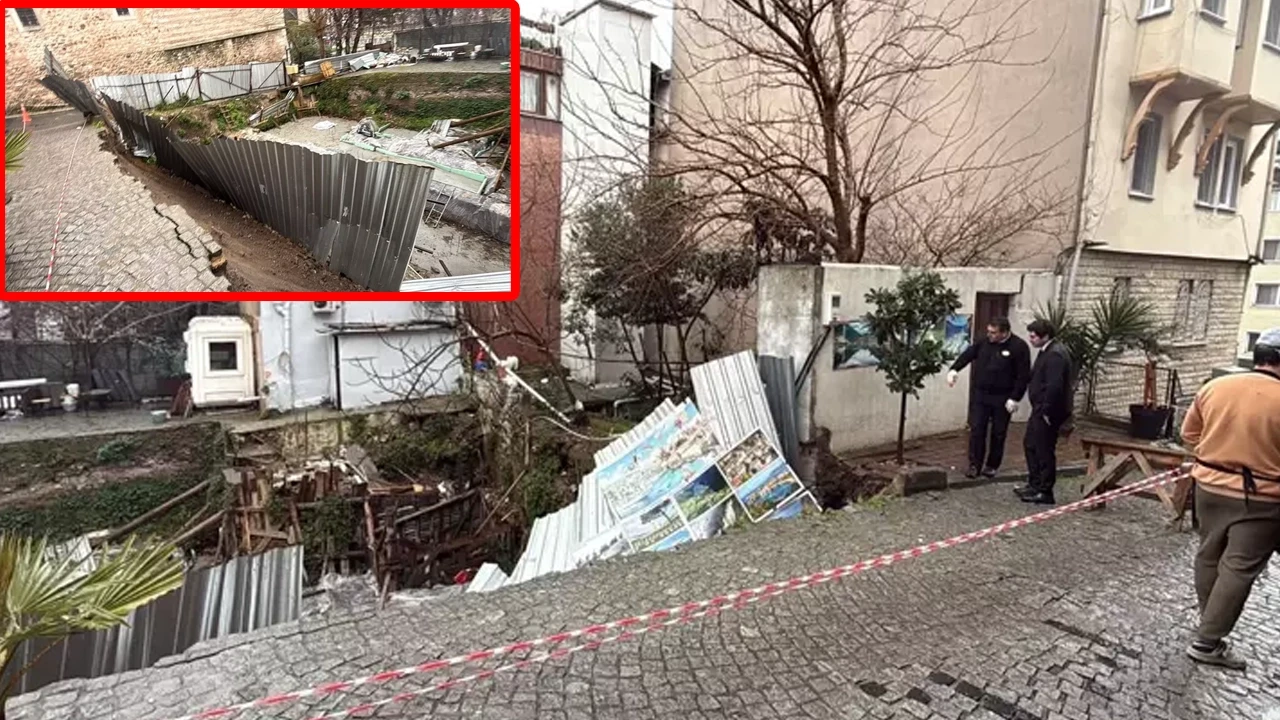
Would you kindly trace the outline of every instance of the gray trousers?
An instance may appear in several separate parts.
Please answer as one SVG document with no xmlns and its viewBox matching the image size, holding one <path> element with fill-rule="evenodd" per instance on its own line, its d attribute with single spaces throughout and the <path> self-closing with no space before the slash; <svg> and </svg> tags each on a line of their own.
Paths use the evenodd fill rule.
<svg viewBox="0 0 1280 720">
<path fill-rule="evenodd" d="M 1199 639 L 1206 642 L 1217 642 L 1229 635 L 1241 615 L 1254 583 L 1280 545 L 1280 504 L 1252 498 L 1247 502 L 1205 491 L 1197 484 L 1195 496 L 1196 514 L 1199 524 L 1200 545 L 1195 564 L 1195 583 L 1201 616 Z"/>
</svg>

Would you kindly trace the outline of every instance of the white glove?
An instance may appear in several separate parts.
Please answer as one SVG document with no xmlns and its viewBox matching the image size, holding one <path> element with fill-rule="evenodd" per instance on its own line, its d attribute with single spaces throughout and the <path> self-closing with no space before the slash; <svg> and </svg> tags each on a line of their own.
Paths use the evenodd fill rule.
<svg viewBox="0 0 1280 720">
<path fill-rule="evenodd" d="M 1013 414 L 1017 409 L 1018 403 L 1011 399 L 1006 401 L 1005 406 L 1006 411 L 1010 414 Z"/>
<path fill-rule="evenodd" d="M 947 378 L 947 382 L 950 387 L 954 387 L 955 384 L 958 377 L 958 371 L 952 370 L 948 372 Z"/>
</svg>

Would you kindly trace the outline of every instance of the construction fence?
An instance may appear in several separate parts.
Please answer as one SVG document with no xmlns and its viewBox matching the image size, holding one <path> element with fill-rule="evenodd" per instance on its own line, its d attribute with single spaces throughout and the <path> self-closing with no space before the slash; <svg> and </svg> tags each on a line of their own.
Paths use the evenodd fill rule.
<svg viewBox="0 0 1280 720">
<path fill-rule="evenodd" d="M 346 154 L 328 153 L 293 144 L 219 137 L 206 144 L 182 140 L 160 121 L 123 102 L 104 97 L 111 114 L 119 126 L 126 143 L 153 153 L 159 164 L 187 180 L 202 185 L 275 230 L 305 246 L 320 263 L 373 291 L 399 291 L 425 209 L 433 169 L 424 166 L 389 162 L 368 162 Z"/>
<path fill-rule="evenodd" d="M 288 83 L 284 61 L 274 62 L 258 62 L 205 69 L 185 68 L 181 72 L 171 73 L 93 77 L 90 81 L 92 86 L 106 96 L 140 109 L 151 109 L 166 103 L 174 103 L 185 99 L 211 101 L 243 96 L 257 92 L 285 88 Z"/>
</svg>

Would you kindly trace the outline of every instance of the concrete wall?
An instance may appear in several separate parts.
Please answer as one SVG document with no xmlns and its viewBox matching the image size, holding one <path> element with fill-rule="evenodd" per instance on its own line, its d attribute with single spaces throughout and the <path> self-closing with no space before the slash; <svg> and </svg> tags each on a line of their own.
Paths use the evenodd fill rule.
<svg viewBox="0 0 1280 720">
<path fill-rule="evenodd" d="M 204 67 L 284 59 L 287 44 L 281 9 L 195 8 L 134 8 L 129 17 L 117 17 L 115 9 L 36 8 L 39 28 L 23 28 L 12 9 L 6 10 L 5 75 L 6 108 L 10 111 L 24 103 L 29 107 L 63 104 L 37 82 L 43 76 L 44 48 L 48 47 L 73 77 L 82 80 L 101 75 L 175 72 L 185 66 Z"/>
<path fill-rule="evenodd" d="M 406 367 L 430 358 L 433 350 L 448 342 L 452 347 L 432 361 L 439 363 L 412 387 L 421 396 L 450 394 L 456 390 L 460 369 L 455 332 L 443 329 L 406 333 L 390 332 L 364 340 L 344 339 L 342 368 L 334 370 L 334 341 L 325 326 L 360 323 L 392 324 L 439 316 L 453 306 L 434 303 L 352 301 L 343 303 L 335 313 L 314 313 L 311 302 L 274 302 L 261 305 L 260 327 L 262 368 L 259 384 L 267 397 L 268 407 L 281 412 L 336 403 L 338 395 L 338 375 L 342 375 L 343 409 L 353 409 L 389 399 L 387 387 L 407 391 L 409 386 L 403 386 Z"/>
<path fill-rule="evenodd" d="M 1280 258 L 1252 267 L 1249 276 L 1249 284 L 1244 296 L 1244 309 L 1240 328 L 1239 349 L 1241 357 L 1252 357 L 1247 348 L 1249 333 L 1259 333 L 1272 327 L 1280 327 L 1280 307 L 1260 307 L 1254 304 L 1258 283 L 1280 284 Z M 1274 193 L 1275 200 L 1269 200 L 1263 222 L 1262 241 L 1280 241 L 1280 182 L 1268 183 L 1269 193 Z M 1276 139 L 1272 160 L 1274 165 L 1267 164 L 1265 155 L 1259 162 L 1254 182 L 1263 181 L 1280 180 L 1280 139 Z M 1262 245 L 1260 241 L 1256 254 L 1262 256 Z M 1272 167 L 1277 168 L 1273 176 Z"/>
<path fill-rule="evenodd" d="M 568 258 L 572 252 L 571 232 L 575 214 L 615 186 L 618 180 L 647 169 L 649 162 L 649 112 L 652 22 L 648 16 L 598 4 L 558 28 L 565 61 L 561 113 L 563 136 L 561 255 Z M 561 342 L 562 363 L 582 382 L 609 384 L 619 382 L 625 373 L 633 371 L 626 354 L 606 343 L 582 342 L 581 338 L 566 335 Z M 637 346 L 641 341 L 640 333 L 636 333 Z"/>
<path fill-rule="evenodd" d="M 823 307 L 832 293 L 841 294 L 840 316 L 856 318 L 873 309 L 863 298 L 869 289 L 894 286 L 903 274 L 902 268 L 883 266 L 826 264 L 819 266 L 769 266 L 761 269 L 757 333 L 759 354 L 791 356 L 799 369 L 824 331 L 820 322 Z M 800 399 L 801 439 L 811 438 L 813 426 L 827 427 L 832 433 L 832 449 L 838 452 L 878 446 L 895 440 L 900 399 L 886 389 L 884 376 L 873 368 L 834 369 L 834 345 L 830 335 L 818 352 Z M 1010 320 L 1016 333 L 1025 337 L 1024 327 L 1034 318 L 1034 310 L 1054 298 L 1057 285 L 1055 277 L 1048 272 L 984 268 L 946 268 L 938 270 L 949 286 L 961 293 L 961 314 L 973 314 L 978 292 L 1010 294 Z M 913 438 L 962 429 L 966 423 L 969 373 L 965 371 L 954 389 L 945 385 L 945 372 L 928 380 L 919 398 L 908 402 L 906 437 Z M 1014 420 L 1023 419 L 1028 410 L 1025 400 Z"/>
</svg>

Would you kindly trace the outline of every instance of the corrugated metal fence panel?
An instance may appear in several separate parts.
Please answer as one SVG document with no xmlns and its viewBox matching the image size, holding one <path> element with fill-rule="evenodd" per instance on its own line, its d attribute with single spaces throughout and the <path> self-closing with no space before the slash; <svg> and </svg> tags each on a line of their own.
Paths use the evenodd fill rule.
<svg viewBox="0 0 1280 720">
<path fill-rule="evenodd" d="M 83 112 L 88 113 L 99 114 L 99 110 L 92 91 L 83 83 L 75 80 L 70 77 L 51 51 L 45 48 L 44 57 L 45 77 L 41 79 L 40 83 L 64 101 Z"/>
<path fill-rule="evenodd" d="M 16 691 L 20 693 L 30 692 L 63 679 L 96 677 L 149 667 L 164 657 L 179 654 L 199 642 L 226 635 L 252 631 L 297 619 L 301 612 L 303 546 L 292 546 L 253 556 L 240 557 L 220 566 L 187 573 L 182 588 L 132 612 L 126 624 L 108 630 L 75 634 L 43 655 L 25 674 Z M 37 657 L 49 643 L 27 642 L 16 651 L 13 668 L 23 667 Z"/>
<path fill-rule="evenodd" d="M 781 449 L 767 403 L 753 352 L 748 350 L 714 360 L 692 368 L 691 377 L 700 411 L 707 415 L 721 442 L 731 448 L 758 428 L 776 448 Z"/>
<path fill-rule="evenodd" d="M 404 281 L 399 289 L 404 292 L 505 292 L 511 289 L 511 271 L 494 272 L 460 276 L 450 276 Z"/>
<path fill-rule="evenodd" d="M 424 166 L 392 162 L 369 162 L 344 154 L 319 152 L 300 145 L 220 137 L 207 144 L 183 141 L 159 121 L 128 105 L 108 98 L 107 103 L 119 124 L 148 137 L 159 164 L 192 181 L 200 183 L 275 230 L 305 246 L 319 262 L 372 290 L 399 291 L 425 208 L 432 170 Z"/>
<path fill-rule="evenodd" d="M 793 467 L 797 467 L 799 460 L 798 408 L 794 392 L 795 374 L 793 358 L 762 355 L 759 359 L 759 371 L 769 409 L 781 443 L 781 450 L 788 463 Z"/>
<path fill-rule="evenodd" d="M 198 97 L 197 80 L 198 71 L 192 68 L 187 68 L 177 73 L 166 73 L 108 76 L 99 76 L 90 79 L 90 83 L 105 96 L 138 108 L 151 109 L 163 103 L 174 103 L 185 97 L 192 99 Z"/>
<path fill-rule="evenodd" d="M 302 74 L 315 74 L 320 72 L 320 66 L 325 62 L 330 62 L 336 72 L 342 72 L 350 69 L 350 61 L 354 59 L 362 57 L 370 53 L 372 51 L 365 50 L 349 54 L 329 57 L 315 60 L 304 63 L 302 70 Z"/>
</svg>

